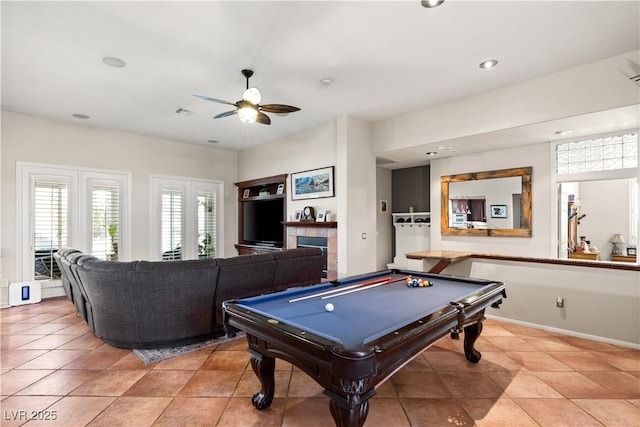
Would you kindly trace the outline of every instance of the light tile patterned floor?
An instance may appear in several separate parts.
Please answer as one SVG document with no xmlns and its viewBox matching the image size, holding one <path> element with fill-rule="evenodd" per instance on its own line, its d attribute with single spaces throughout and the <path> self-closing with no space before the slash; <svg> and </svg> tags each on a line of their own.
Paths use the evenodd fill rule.
<svg viewBox="0 0 640 427">
<path fill-rule="evenodd" d="M 0 310 L 0 426 L 128 426 L 309 427 L 334 425 L 323 390 L 305 374 L 285 362 L 277 361 L 276 396 L 270 408 L 259 412 L 251 406 L 250 396 L 259 389 L 259 384 L 250 366 L 244 338 L 145 367 L 132 351 L 114 348 L 94 337 L 66 298 L 55 298 L 36 304 Z M 500 322 L 487 320 L 477 346 L 484 356 L 478 365 L 466 362 L 460 342 L 444 337 L 381 386 L 372 401 L 365 427 L 438 426 L 581 426 L 640 426 L 640 352 L 633 350 Z M 49 419 L 24 420 L 33 414 Z"/>
</svg>

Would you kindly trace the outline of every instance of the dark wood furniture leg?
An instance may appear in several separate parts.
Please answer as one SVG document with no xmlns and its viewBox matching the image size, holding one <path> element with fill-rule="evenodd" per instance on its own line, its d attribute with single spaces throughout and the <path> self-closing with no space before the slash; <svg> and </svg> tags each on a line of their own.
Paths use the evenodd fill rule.
<svg viewBox="0 0 640 427">
<path fill-rule="evenodd" d="M 465 355 L 468 360 L 473 363 L 477 363 L 481 358 L 481 353 L 474 348 L 474 345 L 482 330 L 482 320 L 464 327 L 464 349 Z"/>
<path fill-rule="evenodd" d="M 343 390 L 347 391 L 347 398 L 335 394 L 325 389 L 325 394 L 330 397 L 330 410 L 337 427 L 362 427 L 367 417 L 369 406 L 369 400 L 375 393 L 374 389 L 362 396 L 362 387 L 366 385 L 366 380 L 352 381 L 344 381 L 343 379 L 342 384 Z"/>
<path fill-rule="evenodd" d="M 250 351 L 251 355 L 251 365 L 262 386 L 261 390 L 255 394 L 252 399 L 252 402 L 255 407 L 260 410 L 269 407 L 273 400 L 275 391 L 275 358 L 266 356 L 256 352 Z"/>
</svg>

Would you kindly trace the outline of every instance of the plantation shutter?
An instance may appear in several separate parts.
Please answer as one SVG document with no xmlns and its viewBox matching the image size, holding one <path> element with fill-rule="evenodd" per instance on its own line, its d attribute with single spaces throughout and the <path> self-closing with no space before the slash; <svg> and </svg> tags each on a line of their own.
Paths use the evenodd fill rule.
<svg viewBox="0 0 640 427">
<path fill-rule="evenodd" d="M 57 279 L 61 277 L 59 269 L 52 255 L 57 252 L 59 248 L 67 244 L 68 234 L 68 194 L 67 183 L 36 180 L 34 188 L 33 244 L 34 256 L 35 280 Z"/>
<path fill-rule="evenodd" d="M 92 185 L 91 211 L 92 215 L 92 254 L 98 258 L 105 260 L 118 260 L 118 246 L 120 239 L 120 187 L 111 185 Z"/>
<path fill-rule="evenodd" d="M 197 225 L 198 241 L 198 254 L 199 258 L 215 258 L 216 238 L 216 214 L 217 210 L 216 203 L 216 193 L 207 191 L 199 191 L 197 197 Z"/>
<path fill-rule="evenodd" d="M 163 189 L 161 195 L 162 204 L 161 209 L 161 237 L 162 259 L 168 261 L 182 259 L 183 223 L 183 192 L 179 190 L 169 189 Z"/>
</svg>

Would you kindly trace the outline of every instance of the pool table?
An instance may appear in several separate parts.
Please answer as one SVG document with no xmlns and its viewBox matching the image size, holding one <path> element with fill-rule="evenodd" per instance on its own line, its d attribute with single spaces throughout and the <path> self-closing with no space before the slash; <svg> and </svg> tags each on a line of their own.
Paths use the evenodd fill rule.
<svg viewBox="0 0 640 427">
<path fill-rule="evenodd" d="M 262 410 L 270 405 L 274 396 L 275 384 L 274 378 L 275 358 L 281 358 L 295 365 L 319 383 L 330 400 L 330 410 L 337 426 L 363 426 L 368 412 L 368 402 L 380 384 L 439 338 L 450 333 L 454 339 L 464 330 L 464 353 L 469 362 L 477 363 L 482 355 L 473 347 L 482 327 L 486 307 L 498 308 L 506 294 L 504 284 L 497 282 L 403 270 L 386 270 L 305 287 L 292 288 L 285 291 L 237 300 L 225 301 L 223 305 L 227 332 L 232 335 L 240 330 L 246 332 L 252 367 L 261 382 L 261 390 L 254 395 L 252 404 Z M 408 286 L 407 277 L 412 285 L 421 279 L 426 286 Z"/>
</svg>

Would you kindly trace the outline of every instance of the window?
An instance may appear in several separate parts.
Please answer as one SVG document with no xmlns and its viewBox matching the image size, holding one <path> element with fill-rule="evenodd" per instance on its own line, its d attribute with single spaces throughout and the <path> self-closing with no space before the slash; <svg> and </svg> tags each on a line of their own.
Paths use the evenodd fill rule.
<svg viewBox="0 0 640 427">
<path fill-rule="evenodd" d="M 59 248 L 67 244 L 68 204 L 67 182 L 63 182 L 36 178 L 34 182 L 33 201 L 33 224 L 31 224 L 33 231 L 34 271 L 33 275 L 36 280 L 57 279 L 61 277 L 58 267 L 52 256 Z"/>
<path fill-rule="evenodd" d="M 162 189 L 162 222 L 161 226 L 162 252 L 162 260 L 169 261 L 182 259 L 182 253 L 183 217 L 183 204 L 182 200 L 183 196 L 182 191 L 173 189 Z"/>
<path fill-rule="evenodd" d="M 222 207 L 221 202 L 222 183 L 213 181 L 206 181 L 183 178 L 152 176 L 151 181 L 152 196 L 151 205 L 151 259 L 168 261 L 184 259 L 211 258 L 219 256 L 221 243 L 219 222 L 221 218 Z"/>
<path fill-rule="evenodd" d="M 127 260 L 130 255 L 130 249 L 129 226 L 130 222 L 129 201 L 129 174 L 106 171 L 81 170 L 81 197 L 80 210 L 82 214 L 80 220 L 83 251 L 87 252 L 100 259 L 107 260 Z"/>
<path fill-rule="evenodd" d="M 638 167 L 638 133 L 625 133 L 561 143 L 556 146 L 556 173 L 563 174 L 590 172 L 634 168 Z"/>
<path fill-rule="evenodd" d="M 611 245 L 608 241 L 613 234 L 622 234 L 628 245 L 636 245 L 638 241 L 638 232 L 640 221 L 638 209 L 638 130 L 631 130 L 602 135 L 596 135 L 578 140 L 560 142 L 552 145 L 555 164 L 555 174 L 552 178 L 557 187 L 558 239 L 558 256 L 564 259 L 571 250 L 576 236 L 583 236 L 599 249 L 599 260 L 610 260 Z M 572 230 L 571 220 L 573 214 L 579 215 L 578 230 Z"/>
<path fill-rule="evenodd" d="M 102 185 L 96 184 L 92 189 L 91 201 L 92 227 L 92 232 L 91 253 L 95 256 L 101 259 L 118 260 L 118 249 L 120 222 L 120 214 L 119 210 L 120 202 L 120 188 L 116 186 Z"/>
<path fill-rule="evenodd" d="M 200 191 L 198 194 L 197 208 L 198 206 L 198 258 L 215 258 L 216 254 L 216 193 L 208 191 Z"/>
<path fill-rule="evenodd" d="M 128 173 L 22 162 L 17 162 L 17 194 L 22 195 L 18 198 L 17 215 L 17 225 L 18 231 L 16 264 L 17 280 L 51 280 L 60 278 L 60 273 L 52 255 L 63 246 L 69 246 L 103 259 L 126 259 L 130 253 L 128 198 L 130 177 Z"/>
</svg>

